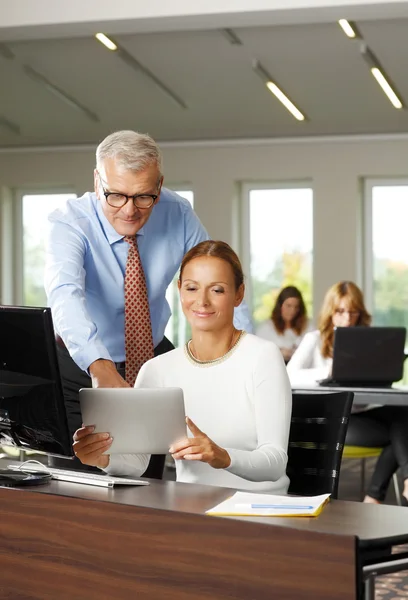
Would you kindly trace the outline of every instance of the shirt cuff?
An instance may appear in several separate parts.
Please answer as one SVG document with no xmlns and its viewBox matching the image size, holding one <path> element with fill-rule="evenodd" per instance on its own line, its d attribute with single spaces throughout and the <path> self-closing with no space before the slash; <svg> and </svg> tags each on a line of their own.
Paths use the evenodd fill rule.
<svg viewBox="0 0 408 600">
<path fill-rule="evenodd" d="M 109 475 L 138 478 L 144 474 L 149 464 L 150 455 L 144 454 L 111 454 L 109 457 L 109 463 L 107 467 L 102 470 Z"/>
<path fill-rule="evenodd" d="M 123 459 L 120 454 L 113 454 L 109 456 L 109 463 L 107 467 L 102 469 L 105 473 L 112 475 L 124 475 L 123 463 Z"/>
<path fill-rule="evenodd" d="M 227 448 L 223 448 L 227 451 L 231 461 L 229 466 L 224 469 L 227 471 L 234 472 L 237 462 L 236 450 Z"/>
<path fill-rule="evenodd" d="M 66 344 L 72 358 L 75 362 L 83 371 L 88 372 L 89 366 L 95 361 L 99 359 L 112 360 L 112 359 L 108 351 L 102 343 L 95 339 L 89 342 L 78 350 L 76 350 L 71 353 L 70 344 Z"/>
</svg>

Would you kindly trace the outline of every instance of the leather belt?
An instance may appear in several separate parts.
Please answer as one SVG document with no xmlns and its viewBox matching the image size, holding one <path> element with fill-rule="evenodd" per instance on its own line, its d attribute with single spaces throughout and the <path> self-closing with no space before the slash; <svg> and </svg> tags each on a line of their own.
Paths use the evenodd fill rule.
<svg viewBox="0 0 408 600">
<path fill-rule="evenodd" d="M 64 342 L 61 337 L 57 334 L 55 334 L 55 339 L 57 346 L 58 346 L 63 350 L 67 352 L 68 352 L 68 350 Z M 125 362 L 118 362 L 114 363 L 116 368 L 119 369 L 125 369 Z"/>
</svg>

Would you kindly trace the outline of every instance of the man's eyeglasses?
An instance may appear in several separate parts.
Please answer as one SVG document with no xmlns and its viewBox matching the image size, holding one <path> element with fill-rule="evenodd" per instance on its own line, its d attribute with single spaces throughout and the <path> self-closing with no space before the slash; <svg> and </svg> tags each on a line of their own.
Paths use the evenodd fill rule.
<svg viewBox="0 0 408 600">
<path fill-rule="evenodd" d="M 335 313 L 341 316 L 345 314 L 347 314 L 351 317 L 357 317 L 360 315 L 360 311 L 350 311 L 343 309 L 336 309 Z"/>
<path fill-rule="evenodd" d="M 125 206 L 130 198 L 133 202 L 134 206 L 140 209 L 147 209 L 151 207 L 154 203 L 158 197 L 158 194 L 143 194 L 129 195 L 111 192 L 107 192 L 103 186 L 102 180 L 100 174 L 98 173 L 102 190 L 108 204 L 113 207 L 118 208 Z"/>
</svg>

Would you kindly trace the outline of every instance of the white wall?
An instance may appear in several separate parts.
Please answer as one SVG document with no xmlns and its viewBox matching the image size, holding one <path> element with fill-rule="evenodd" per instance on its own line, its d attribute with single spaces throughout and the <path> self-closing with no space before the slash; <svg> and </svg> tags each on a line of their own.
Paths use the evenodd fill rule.
<svg viewBox="0 0 408 600">
<path fill-rule="evenodd" d="M 362 178 L 403 177 L 408 176 L 408 136 L 390 138 L 343 139 L 256 142 L 208 144 L 162 145 L 164 152 L 164 169 L 166 181 L 175 184 L 190 183 L 195 195 L 195 208 L 212 237 L 226 240 L 238 248 L 237 212 L 240 199 L 239 183 L 245 181 L 270 181 L 311 180 L 314 190 L 314 279 L 316 304 L 320 303 L 327 287 L 339 279 L 347 278 L 362 283 L 361 263 L 362 239 L 361 205 Z M 31 188 L 71 186 L 79 194 L 91 187 L 95 153 L 90 149 L 78 150 L 0 153 L 0 189 L 4 191 L 24 187 Z"/>
<path fill-rule="evenodd" d="M 120 33 L 132 33 L 144 31 L 161 31 L 283 24 L 334 21 L 343 17 L 354 20 L 365 19 L 398 18 L 408 14 L 408 0 L 321 0 L 225 0 L 221 2 L 217 0 L 174 0 L 170 3 L 166 0 L 152 0 L 148 2 L 136 2 L 132 0 L 72 0 L 65 2 L 50 0 L 1 0 L 0 5 L 0 40 L 33 39 L 61 36 L 65 37 L 92 34 L 99 29 L 111 34 Z"/>
<path fill-rule="evenodd" d="M 209 14 L 229 14 L 278 11 L 283 10 L 297 10 L 307 8 L 316 8 L 320 9 L 340 7 L 350 9 L 357 7 L 385 5 L 384 0 L 236 0 L 232 1 L 206 0 L 173 0 L 172 4 L 164 0 L 153 0 L 148 3 L 136 2 L 132 0 L 118 0 L 115 4 L 108 0 L 71 0 L 67 3 L 56 2 L 53 0 L 18 0 L 6 1 L 0 7 L 3 27 L 28 26 L 44 24 L 66 24 L 84 21 L 95 22 L 114 21 L 124 19 L 197 16 L 202 17 Z M 405 4 L 407 0 L 393 0 L 392 4 Z"/>
</svg>

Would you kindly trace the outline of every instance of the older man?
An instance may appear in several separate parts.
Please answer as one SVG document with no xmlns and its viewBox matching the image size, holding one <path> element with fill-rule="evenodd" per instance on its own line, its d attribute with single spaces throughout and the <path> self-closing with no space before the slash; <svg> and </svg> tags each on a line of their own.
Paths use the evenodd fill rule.
<svg viewBox="0 0 408 600">
<path fill-rule="evenodd" d="M 189 203 L 173 192 L 162 187 L 161 150 L 150 136 L 131 131 L 119 131 L 106 137 L 97 148 L 94 176 L 94 192 L 68 202 L 64 210 L 58 210 L 50 215 L 51 228 L 48 241 L 45 286 L 56 330 L 64 392 L 71 435 L 82 425 L 78 395 L 80 387 L 133 387 L 140 366 L 154 356 L 172 349 L 172 344 L 163 336 L 171 312 L 164 295 L 179 267 L 184 254 L 199 242 L 208 239 L 208 235 Z M 236 317 L 238 327 L 247 330 L 252 328 L 246 306 L 238 310 Z"/>
</svg>

